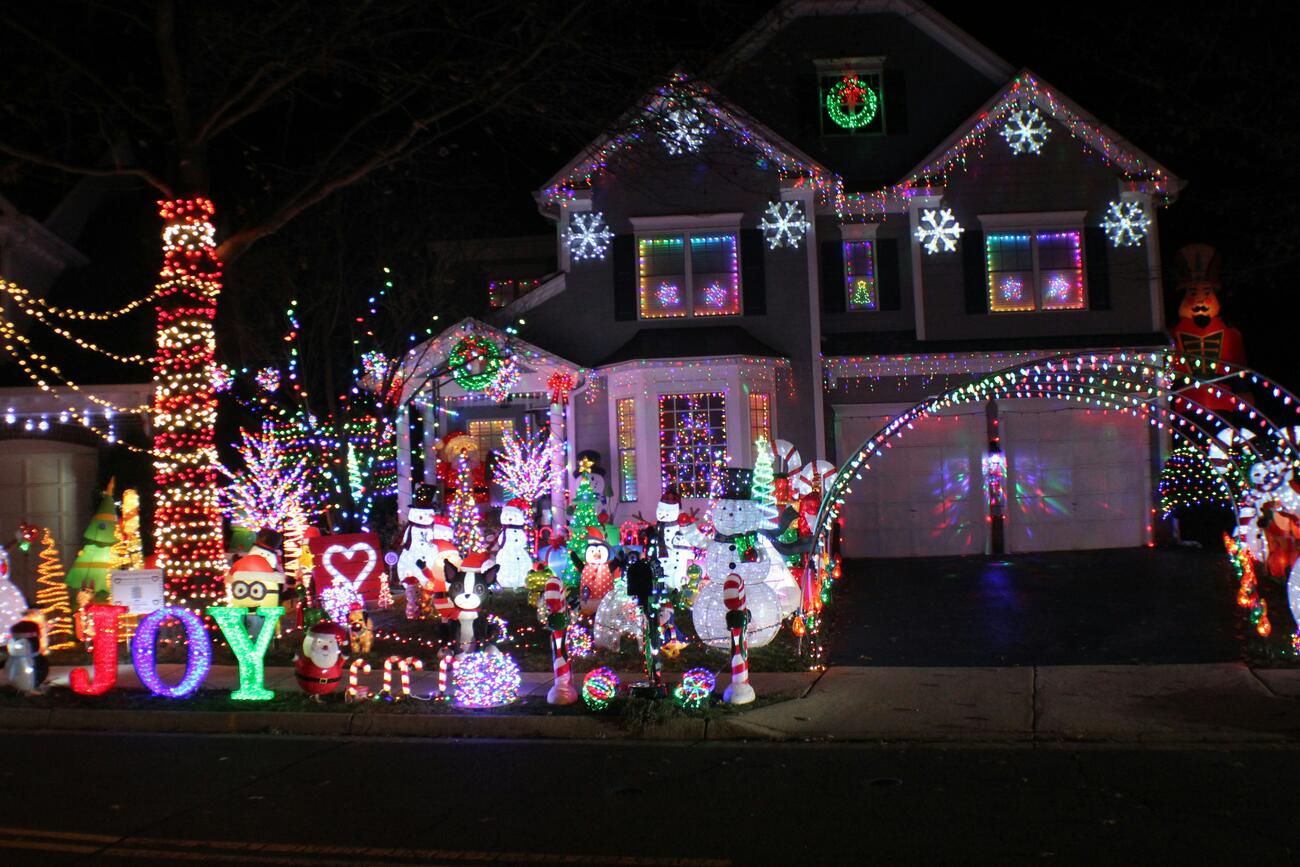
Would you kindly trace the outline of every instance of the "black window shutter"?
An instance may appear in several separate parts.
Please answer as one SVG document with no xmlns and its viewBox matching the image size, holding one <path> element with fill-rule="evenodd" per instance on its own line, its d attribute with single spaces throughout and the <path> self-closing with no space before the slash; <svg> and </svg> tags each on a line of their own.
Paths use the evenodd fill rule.
<svg viewBox="0 0 1300 867">
<path fill-rule="evenodd" d="M 908 133 L 908 106 L 906 96 L 906 84 L 902 69 L 887 69 L 883 71 L 882 82 L 886 131 L 886 135 L 903 135 Z"/>
<path fill-rule="evenodd" d="M 742 272 L 743 312 L 745 316 L 766 315 L 766 297 L 764 263 L 764 251 L 765 243 L 762 232 L 757 229 L 743 229 L 740 233 L 740 261 Z"/>
<path fill-rule="evenodd" d="M 1109 248 L 1105 231 L 1099 227 L 1088 227 L 1085 231 L 1085 245 L 1089 306 L 1091 310 L 1111 310 L 1109 264 Z"/>
<path fill-rule="evenodd" d="M 615 235 L 612 246 L 614 297 L 614 319 L 620 321 L 636 320 L 637 302 L 637 284 L 635 242 L 634 235 Z"/>
<path fill-rule="evenodd" d="M 821 241 L 821 290 L 822 310 L 827 313 L 843 313 L 846 309 L 846 292 L 844 276 L 844 266 L 842 241 Z"/>
<path fill-rule="evenodd" d="M 966 313 L 976 315 L 988 313 L 988 296 L 985 263 L 985 244 L 983 231 L 967 231 L 962 234 L 961 243 L 963 262 L 965 303 Z"/>
<path fill-rule="evenodd" d="M 901 279 L 898 241 L 895 237 L 876 240 L 876 269 L 879 304 L 879 309 L 883 311 L 896 311 L 901 309 Z"/>
</svg>

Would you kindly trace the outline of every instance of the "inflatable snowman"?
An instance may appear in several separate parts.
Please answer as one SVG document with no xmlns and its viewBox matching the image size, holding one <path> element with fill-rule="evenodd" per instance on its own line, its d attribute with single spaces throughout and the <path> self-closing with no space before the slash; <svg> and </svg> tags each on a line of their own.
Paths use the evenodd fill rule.
<svg viewBox="0 0 1300 867">
<path fill-rule="evenodd" d="M 528 574 L 532 570 L 534 562 L 529 549 L 528 515 L 531 511 L 529 504 L 521 498 L 513 498 L 502 508 L 500 519 L 502 531 L 499 537 L 495 560 L 500 567 L 497 576 L 498 583 L 505 590 L 525 589 Z"/>
<path fill-rule="evenodd" d="M 685 535 L 690 544 L 705 549 L 705 573 L 712 582 L 721 582 L 728 574 L 735 573 L 741 576 L 748 588 L 766 584 L 776 596 L 783 616 L 793 614 L 798 608 L 800 600 L 799 586 L 769 538 L 759 531 L 765 522 L 760 503 L 751 497 L 751 473 L 748 469 L 726 468 L 723 495 L 713 506 L 713 531 L 711 535 L 690 527 Z"/>
</svg>

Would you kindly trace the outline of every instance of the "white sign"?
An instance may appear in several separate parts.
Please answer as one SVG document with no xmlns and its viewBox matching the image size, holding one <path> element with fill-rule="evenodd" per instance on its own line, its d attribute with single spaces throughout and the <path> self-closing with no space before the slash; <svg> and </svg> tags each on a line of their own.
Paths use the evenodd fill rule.
<svg viewBox="0 0 1300 867">
<path fill-rule="evenodd" d="M 129 614 L 147 614 L 164 606 L 164 584 L 163 571 L 158 569 L 142 570 L 114 571 L 110 573 L 111 587 L 111 600 L 113 604 L 127 606 Z"/>
</svg>

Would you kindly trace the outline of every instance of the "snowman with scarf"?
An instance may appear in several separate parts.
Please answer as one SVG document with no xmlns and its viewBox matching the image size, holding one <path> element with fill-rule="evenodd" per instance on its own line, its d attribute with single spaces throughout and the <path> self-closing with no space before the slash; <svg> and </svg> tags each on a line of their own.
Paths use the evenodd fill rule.
<svg viewBox="0 0 1300 867">
<path fill-rule="evenodd" d="M 655 531 L 657 538 L 657 557 L 663 572 L 663 583 L 671 590 L 679 590 L 687 583 L 687 572 L 694 550 L 685 538 L 691 523 L 691 518 L 682 515 L 679 494 L 675 485 L 669 485 L 657 503 L 655 517 Z"/>
<path fill-rule="evenodd" d="M 799 587 L 777 549 L 761 529 L 765 522 L 761 503 L 752 498 L 752 471 L 741 468 L 725 468 L 723 494 L 714 504 L 712 510 L 713 532 L 707 533 L 696 526 L 688 527 L 682 535 L 682 541 L 705 551 L 705 573 L 711 581 L 720 582 L 730 574 L 739 574 L 748 586 L 767 584 L 778 597 L 783 615 L 794 614 L 800 603 Z"/>
<path fill-rule="evenodd" d="M 529 537 L 527 516 L 532 512 L 528 502 L 521 498 L 513 498 L 503 506 L 500 516 L 501 532 L 498 538 L 495 560 L 499 567 L 497 581 L 501 588 L 508 590 L 523 589 L 526 585 L 526 579 L 534 564 L 529 548 Z"/>
<path fill-rule="evenodd" d="M 440 565 L 435 566 L 436 543 L 435 530 L 436 517 L 433 486 L 427 484 L 419 486 L 407 513 L 407 520 L 401 543 L 401 548 L 397 565 L 397 575 L 402 584 L 421 583 L 425 564 L 439 569 Z"/>
</svg>

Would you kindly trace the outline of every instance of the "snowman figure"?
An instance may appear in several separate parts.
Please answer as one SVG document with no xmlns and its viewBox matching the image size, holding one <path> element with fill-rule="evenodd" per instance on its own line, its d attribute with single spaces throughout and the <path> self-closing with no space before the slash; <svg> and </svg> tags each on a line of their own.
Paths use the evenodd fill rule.
<svg viewBox="0 0 1300 867">
<path fill-rule="evenodd" d="M 773 591 L 779 601 L 782 614 L 787 616 L 797 611 L 800 600 L 800 591 L 797 583 L 769 538 L 760 531 L 765 519 L 759 501 L 752 499 L 752 475 L 749 469 L 725 468 L 723 495 L 713 505 L 713 533 L 708 535 L 696 527 L 688 528 L 684 537 L 692 546 L 705 549 L 705 573 L 711 581 L 721 583 L 726 576 L 733 573 L 740 575 L 748 588 L 764 583 Z"/>
<path fill-rule="evenodd" d="M 12 580 L 10 557 L 6 546 L 0 545 L 0 645 L 9 640 L 11 627 L 23 618 L 23 613 L 28 607 L 25 597 Z"/>
<path fill-rule="evenodd" d="M 675 486 L 670 485 L 661 496 L 655 510 L 656 532 L 659 542 L 658 558 L 662 569 L 664 583 L 670 590 L 679 590 L 686 584 L 688 567 L 693 553 L 692 547 L 686 540 L 686 531 L 690 524 L 688 516 L 684 521 L 681 511 L 680 497 Z"/>
<path fill-rule="evenodd" d="M 513 498 L 502 508 L 500 519 L 502 531 L 498 539 L 495 561 L 500 566 L 496 579 L 503 589 L 514 590 L 525 588 L 528 574 L 532 570 L 534 561 L 529 551 L 528 526 L 526 517 L 531 511 L 529 504 L 521 498 Z"/>
<path fill-rule="evenodd" d="M 7 642 L 8 659 L 5 665 L 5 674 L 10 686 L 22 693 L 31 694 L 38 692 L 48 675 L 49 664 L 46 658 L 40 653 L 41 637 L 39 625 L 31 621 L 21 621 L 12 625 L 11 636 Z"/>
<path fill-rule="evenodd" d="M 434 566 L 434 556 L 436 552 L 434 527 L 436 517 L 433 497 L 434 489 L 429 485 L 421 485 L 417 490 L 407 514 L 407 523 L 403 534 L 397 568 L 398 579 L 402 584 L 419 583 L 422 579 L 423 571 L 420 561 L 425 565 Z M 440 572 L 440 564 L 435 568 Z"/>
</svg>

